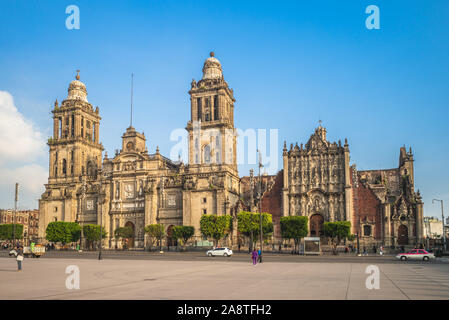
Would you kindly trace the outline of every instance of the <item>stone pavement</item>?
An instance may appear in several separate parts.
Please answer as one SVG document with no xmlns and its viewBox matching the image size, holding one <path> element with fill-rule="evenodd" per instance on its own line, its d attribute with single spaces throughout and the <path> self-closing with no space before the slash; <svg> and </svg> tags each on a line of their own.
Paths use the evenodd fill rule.
<svg viewBox="0 0 449 320">
<path fill-rule="evenodd" d="M 15 258 L 0 258 L 0 299 L 214 299 L 282 299 L 449 299 L 449 264 L 411 264 L 396 262 L 378 264 L 380 271 L 380 289 L 367 289 L 365 283 L 368 276 L 365 272 L 368 263 L 352 263 L 338 262 L 334 263 L 306 262 L 266 262 L 255 267 L 247 263 L 219 257 L 206 261 L 121 260 L 65 259 L 25 259 L 22 273 L 17 271 Z M 65 273 L 68 265 L 77 265 L 80 269 L 80 290 L 66 289 L 66 280 L 69 275 Z"/>
</svg>

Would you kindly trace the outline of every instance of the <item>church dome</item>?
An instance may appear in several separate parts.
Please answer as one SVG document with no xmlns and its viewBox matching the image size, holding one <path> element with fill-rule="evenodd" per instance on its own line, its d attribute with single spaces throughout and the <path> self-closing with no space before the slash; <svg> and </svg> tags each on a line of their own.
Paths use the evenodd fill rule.
<svg viewBox="0 0 449 320">
<path fill-rule="evenodd" d="M 68 91 L 68 95 L 67 99 L 70 100 L 81 100 L 85 102 L 89 102 L 87 100 L 87 92 L 85 84 L 80 81 L 79 70 L 77 70 L 76 80 L 72 81 L 69 86 Z"/>
<path fill-rule="evenodd" d="M 214 56 L 214 52 L 211 52 L 209 58 L 207 58 L 204 64 L 203 69 L 203 80 L 210 79 L 219 79 L 223 78 L 222 69 L 220 61 L 216 58 Z"/>
</svg>

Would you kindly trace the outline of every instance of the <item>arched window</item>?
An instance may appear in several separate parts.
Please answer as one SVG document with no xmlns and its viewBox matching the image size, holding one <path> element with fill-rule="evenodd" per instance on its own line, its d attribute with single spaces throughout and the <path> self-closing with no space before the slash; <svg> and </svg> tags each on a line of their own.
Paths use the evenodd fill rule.
<svg viewBox="0 0 449 320">
<path fill-rule="evenodd" d="M 197 106 L 198 120 L 202 120 L 202 102 L 201 98 L 197 98 Z"/>
<path fill-rule="evenodd" d="M 71 120 L 71 136 L 73 139 L 74 135 L 75 121 L 75 118 L 73 114 L 72 113 Z"/>
<path fill-rule="evenodd" d="M 62 118 L 59 118 L 58 121 L 59 130 L 58 131 L 58 139 L 61 138 L 62 138 Z"/>
<path fill-rule="evenodd" d="M 214 120 L 219 120 L 219 108 L 218 99 L 218 95 L 215 95 L 214 98 Z"/>
<path fill-rule="evenodd" d="M 63 159 L 63 163 L 62 170 L 63 175 L 66 175 L 67 173 L 67 163 L 66 159 Z"/>
</svg>

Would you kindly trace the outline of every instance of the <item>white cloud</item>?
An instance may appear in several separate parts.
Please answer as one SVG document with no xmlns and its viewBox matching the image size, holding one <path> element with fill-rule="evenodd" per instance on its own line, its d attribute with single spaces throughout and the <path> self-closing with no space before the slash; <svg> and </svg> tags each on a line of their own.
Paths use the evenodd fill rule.
<svg viewBox="0 0 449 320">
<path fill-rule="evenodd" d="M 48 176 L 48 170 L 45 168 L 37 164 L 30 164 L 19 167 L 11 169 L 11 168 L 0 168 L 0 186 L 14 188 L 15 182 L 19 183 L 19 189 L 36 194 L 36 196 L 41 196 L 39 195 L 45 191 L 44 183 L 46 183 Z"/>
<path fill-rule="evenodd" d="M 46 147 L 43 135 L 33 124 L 30 120 L 25 118 L 18 110 L 14 104 L 13 98 L 11 94 L 5 91 L 0 91 L 0 208 L 10 208 L 14 200 L 14 186 L 16 182 L 19 183 L 19 208 L 23 209 L 30 208 L 37 208 L 37 200 L 45 189 L 43 184 L 47 182 L 48 175 L 48 170 L 43 166 L 37 163 L 39 158 L 46 155 Z"/>
<path fill-rule="evenodd" d="M 15 106 L 12 95 L 5 91 L 0 91 L 0 164 L 7 163 L 11 164 L 16 161 L 21 162 L 28 162 L 44 154 L 45 154 L 45 141 L 40 131 L 34 127 L 33 123 L 22 115 Z"/>
</svg>

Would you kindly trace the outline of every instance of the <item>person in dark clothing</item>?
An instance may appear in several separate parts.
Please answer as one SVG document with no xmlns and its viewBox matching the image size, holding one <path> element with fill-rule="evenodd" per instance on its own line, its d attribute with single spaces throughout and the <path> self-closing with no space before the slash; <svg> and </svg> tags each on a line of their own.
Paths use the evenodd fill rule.
<svg viewBox="0 0 449 320">
<path fill-rule="evenodd" d="M 19 272 L 22 271 L 23 254 L 23 250 L 22 247 L 19 247 L 17 251 L 17 255 L 16 258 L 18 266 L 18 270 Z"/>
</svg>

